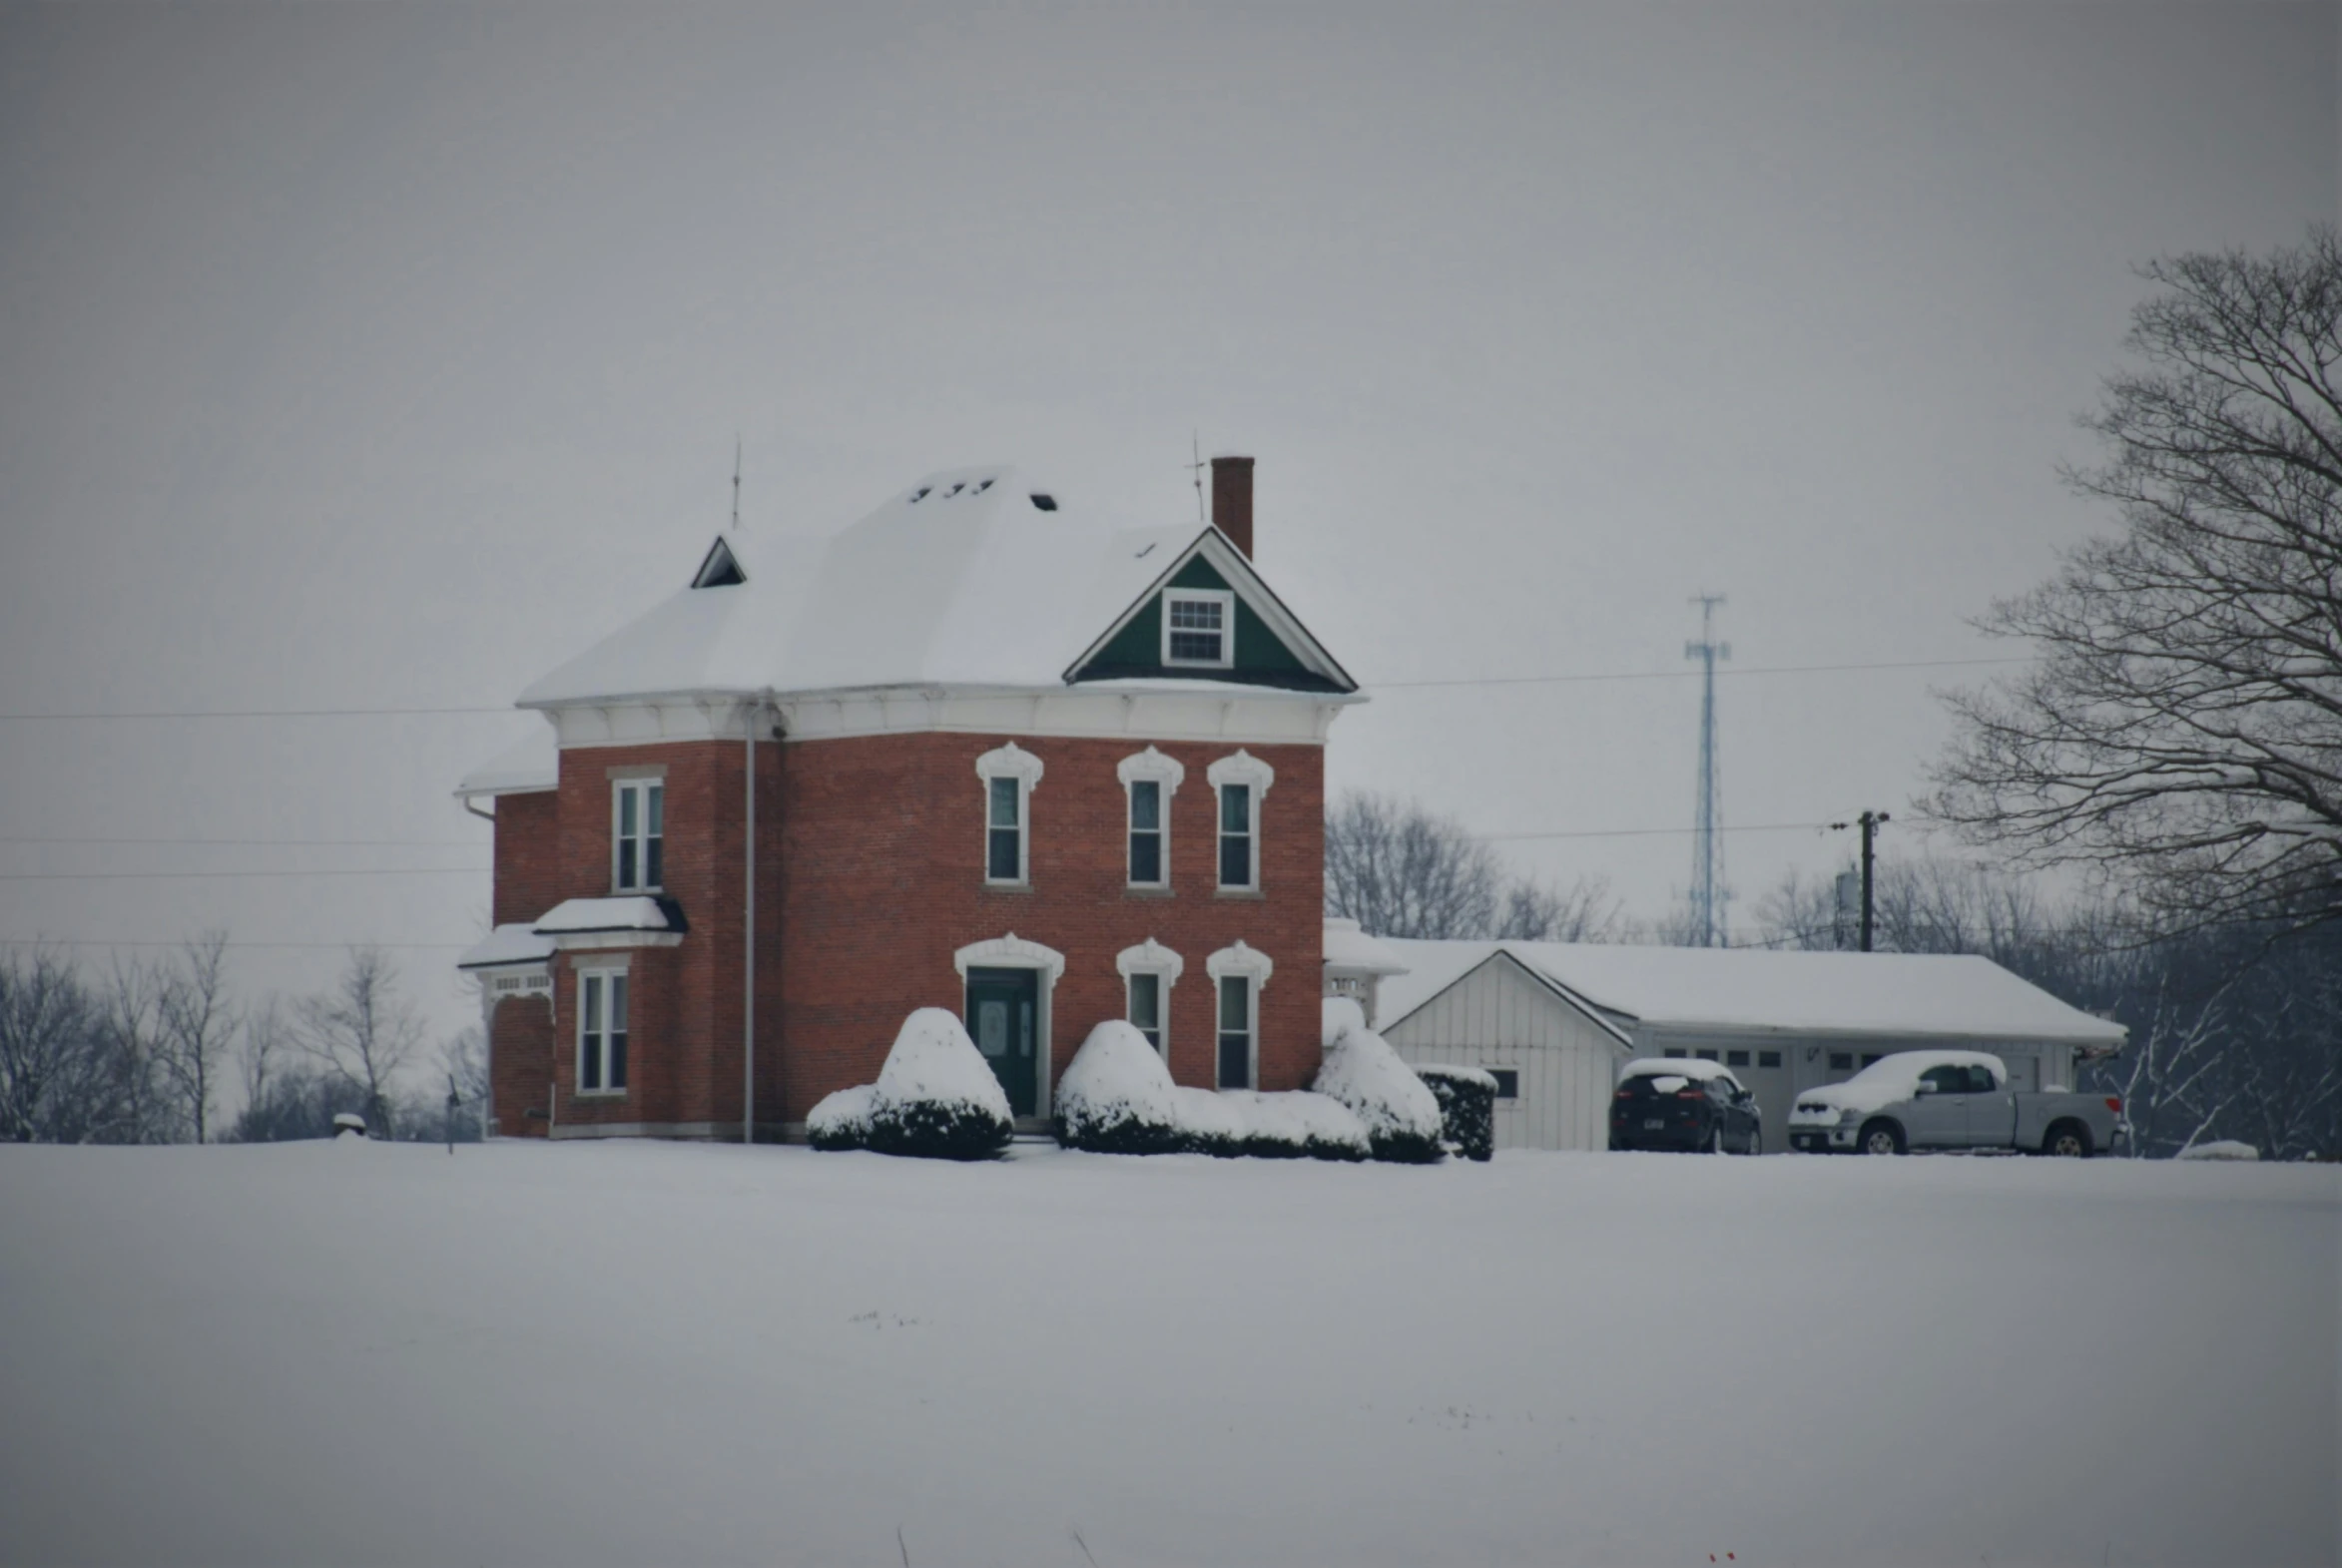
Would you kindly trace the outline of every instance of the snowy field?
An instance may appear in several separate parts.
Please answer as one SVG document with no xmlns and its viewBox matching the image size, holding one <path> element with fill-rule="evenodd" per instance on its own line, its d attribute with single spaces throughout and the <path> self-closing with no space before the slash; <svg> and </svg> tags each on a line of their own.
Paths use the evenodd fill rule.
<svg viewBox="0 0 2342 1568">
<path fill-rule="evenodd" d="M 0 1557 L 12 1562 L 844 1563 L 1574 1563 L 2318 1564 L 2336 1559 L 2342 1169 L 1948 1159 L 1885 1161 L 1511 1154 L 1438 1169 L 1083 1156 L 1021 1146 L 1005 1164 L 958 1167 L 794 1149 L 502 1144 L 464 1149 L 325 1145 L 147 1150 L 0 1148 Z"/>
</svg>

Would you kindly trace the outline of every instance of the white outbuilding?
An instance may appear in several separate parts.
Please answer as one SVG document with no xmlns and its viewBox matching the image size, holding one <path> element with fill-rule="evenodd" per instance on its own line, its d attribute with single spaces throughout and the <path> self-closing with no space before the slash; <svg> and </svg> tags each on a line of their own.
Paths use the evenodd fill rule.
<svg viewBox="0 0 2342 1568">
<path fill-rule="evenodd" d="M 1606 1147 L 1608 1106 L 1618 1069 L 1633 1056 L 1717 1060 L 1756 1093 L 1769 1147 L 1780 1150 L 1792 1102 L 1801 1090 L 1842 1080 L 1886 1055 L 1917 1048 L 1988 1051 L 2004 1059 L 2019 1090 L 2072 1084 L 2080 1061 L 2119 1050 L 2126 1036 L 2122 1026 L 2080 1011 L 1983 957 L 1514 942 L 1386 940 L 1382 944 L 1407 971 L 1381 977 L 1377 1028 L 1406 1061 L 1478 1066 L 1498 1076 L 1497 1147 L 1598 1150 Z"/>
</svg>

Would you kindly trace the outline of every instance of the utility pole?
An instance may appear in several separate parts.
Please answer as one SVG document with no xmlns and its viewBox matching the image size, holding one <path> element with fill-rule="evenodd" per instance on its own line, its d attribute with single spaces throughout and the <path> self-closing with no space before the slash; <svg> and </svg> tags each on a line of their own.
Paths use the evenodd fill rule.
<svg viewBox="0 0 2342 1568">
<path fill-rule="evenodd" d="M 741 435 L 736 432 L 736 452 L 735 471 L 732 482 L 732 510 L 730 532 L 737 534 L 739 530 L 743 448 Z"/>
<path fill-rule="evenodd" d="M 1714 640 L 1712 628 L 1713 610 L 1727 601 L 1723 595 L 1700 594 L 1688 601 L 1702 608 L 1702 639 L 1685 644 L 1685 658 L 1702 661 L 1703 676 L 1691 909 L 1695 946 L 1727 946 L 1724 903 L 1728 895 L 1723 884 L 1719 820 L 1714 674 L 1718 659 L 1730 659 L 1730 645 Z"/>
<path fill-rule="evenodd" d="M 1852 821 L 1830 823 L 1832 830 L 1842 830 L 1854 825 L 1861 828 L 1861 899 L 1859 936 L 1860 950 L 1866 952 L 1873 951 L 1874 921 L 1874 842 L 1877 829 L 1890 820 L 1890 813 L 1865 809 Z"/>
<path fill-rule="evenodd" d="M 1207 466 L 1200 456 L 1200 432 L 1191 431 L 1191 462 L 1189 466 L 1198 501 L 1199 523 L 1208 526 L 1210 521 L 1205 505 L 1203 483 L 1203 474 Z"/>
</svg>

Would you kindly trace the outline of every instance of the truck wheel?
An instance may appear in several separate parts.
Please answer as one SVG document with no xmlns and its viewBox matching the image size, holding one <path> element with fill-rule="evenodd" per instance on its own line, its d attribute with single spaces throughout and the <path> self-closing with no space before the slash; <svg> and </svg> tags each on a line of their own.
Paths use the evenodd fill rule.
<svg viewBox="0 0 2342 1568">
<path fill-rule="evenodd" d="M 1756 1156 L 1762 1154 L 1762 1139 L 1761 1128 L 1752 1128 L 1749 1134 L 1745 1153 L 1750 1156 Z"/>
<path fill-rule="evenodd" d="M 1907 1151 L 1904 1136 L 1899 1127 L 1891 1121 L 1882 1119 L 1865 1125 L 1857 1141 L 1858 1152 L 1868 1155 L 1902 1155 Z"/>
<path fill-rule="evenodd" d="M 1726 1153 L 1723 1128 L 1719 1122 L 1712 1130 L 1709 1142 L 1704 1152 L 1719 1156 Z"/>
<path fill-rule="evenodd" d="M 2091 1141 L 2087 1129 L 2077 1122 L 2063 1121 L 2050 1126 L 2045 1140 L 2043 1153 L 2054 1157 L 2086 1159 L 2092 1155 Z"/>
</svg>

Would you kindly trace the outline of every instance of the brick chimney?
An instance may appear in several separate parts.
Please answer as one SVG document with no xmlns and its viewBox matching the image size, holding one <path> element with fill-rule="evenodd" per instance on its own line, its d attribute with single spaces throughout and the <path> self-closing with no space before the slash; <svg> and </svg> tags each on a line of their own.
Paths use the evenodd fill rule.
<svg viewBox="0 0 2342 1568">
<path fill-rule="evenodd" d="M 1244 556 L 1250 559 L 1253 553 L 1253 472 L 1255 459 L 1249 456 L 1215 455 L 1212 459 L 1212 519 L 1214 524 Z"/>
</svg>

